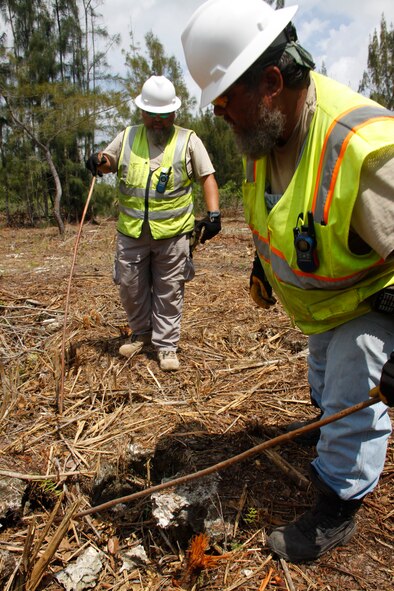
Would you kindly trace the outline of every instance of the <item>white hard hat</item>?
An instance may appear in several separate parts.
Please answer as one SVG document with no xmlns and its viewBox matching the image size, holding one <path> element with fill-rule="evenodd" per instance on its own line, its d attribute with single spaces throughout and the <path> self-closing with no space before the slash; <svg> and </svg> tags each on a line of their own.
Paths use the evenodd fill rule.
<svg viewBox="0 0 394 591">
<path fill-rule="evenodd" d="M 136 106 L 145 111 L 156 113 L 168 113 L 176 111 L 181 105 L 181 101 L 176 95 L 175 88 L 171 81 L 163 76 L 151 76 L 144 84 L 140 95 L 135 98 L 134 102 Z"/>
<path fill-rule="evenodd" d="M 191 75 L 202 91 L 201 107 L 205 106 L 220 95 L 236 81 L 277 38 L 291 20 L 298 8 L 298 5 L 276 10 L 262 0 L 208 0 L 195 11 L 183 32 L 181 37 L 187 65 Z"/>
</svg>

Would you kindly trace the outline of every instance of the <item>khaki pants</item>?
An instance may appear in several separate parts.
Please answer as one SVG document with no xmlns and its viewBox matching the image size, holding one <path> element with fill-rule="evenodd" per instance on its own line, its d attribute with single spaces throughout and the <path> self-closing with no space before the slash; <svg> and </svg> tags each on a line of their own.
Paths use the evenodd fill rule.
<svg viewBox="0 0 394 591">
<path fill-rule="evenodd" d="M 170 239 L 156 240 L 152 238 L 148 224 L 144 224 L 141 236 L 137 240 L 118 233 L 117 245 L 114 268 L 114 281 L 119 287 L 120 298 L 128 318 L 129 325 L 135 335 L 152 331 L 152 344 L 159 349 L 176 350 L 179 341 L 184 297 L 184 283 L 194 278 L 194 269 L 189 250 L 189 236 L 181 235 Z"/>
</svg>

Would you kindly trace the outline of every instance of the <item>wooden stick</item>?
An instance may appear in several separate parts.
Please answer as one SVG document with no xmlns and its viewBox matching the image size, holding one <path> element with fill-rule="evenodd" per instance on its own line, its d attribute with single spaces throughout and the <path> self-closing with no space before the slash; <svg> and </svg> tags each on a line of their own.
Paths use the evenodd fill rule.
<svg viewBox="0 0 394 591">
<path fill-rule="evenodd" d="M 288 585 L 289 591 L 296 591 L 295 587 L 292 580 L 286 561 L 282 558 L 280 558 L 280 562 L 283 570 L 287 585 Z"/>
<path fill-rule="evenodd" d="M 270 568 L 269 571 L 266 576 L 261 583 L 258 591 L 265 591 L 266 588 L 270 582 L 273 572 L 273 568 Z"/>
<path fill-rule="evenodd" d="M 54 481 L 63 480 L 75 476 L 83 476 L 92 477 L 96 474 L 92 471 L 78 471 L 64 472 L 44 474 L 34 474 L 14 472 L 10 471 L 0 470 L 0 477 L 4 477 L 13 478 L 21 480 L 32 481 L 47 481 L 51 480 Z"/>
<path fill-rule="evenodd" d="M 77 501 L 69 508 L 55 533 L 44 552 L 35 563 L 29 580 L 27 584 L 27 591 L 35 591 L 40 583 L 47 567 L 58 548 L 64 536 L 67 532 L 70 522 L 79 503 L 79 501 Z"/>
<path fill-rule="evenodd" d="M 280 455 L 280 454 L 271 449 L 267 450 L 264 450 L 264 454 L 290 479 L 296 483 L 298 487 L 305 490 L 309 487 L 310 481 L 293 466 L 283 458 Z"/>
<path fill-rule="evenodd" d="M 63 414 L 64 391 L 65 369 L 65 352 L 66 334 L 68 314 L 70 296 L 72 279 L 76 261 L 78 247 L 83 225 L 96 180 L 96 176 L 93 175 L 89 191 L 79 226 L 74 248 L 73 258 L 70 271 L 67 289 L 64 314 L 63 331 L 61 347 L 61 358 L 60 379 L 60 383 L 56 393 L 56 406 L 59 414 Z"/>
<path fill-rule="evenodd" d="M 366 408 L 381 401 L 379 396 L 374 396 L 366 400 L 323 419 L 271 439 L 253 447 L 246 451 L 222 461 L 205 469 L 171 480 L 162 483 L 126 496 L 109 501 L 78 513 L 74 518 L 79 518 L 83 516 L 105 510 L 121 503 L 126 503 L 162 490 L 177 486 L 196 479 L 204 477 L 228 467 L 233 464 L 246 459 L 264 450 L 278 445 L 284 442 L 294 439 L 299 435 L 319 428 L 325 425 L 340 419 L 353 413 Z M 374 389 L 370 393 L 372 394 L 378 390 Z"/>
<path fill-rule="evenodd" d="M 60 507 L 63 500 L 64 494 L 62 494 L 58 499 L 46 523 L 44 528 L 40 534 L 32 550 L 31 548 L 29 554 L 30 564 L 34 565 L 40 551 L 43 545 L 47 535 L 56 517 Z"/>
</svg>

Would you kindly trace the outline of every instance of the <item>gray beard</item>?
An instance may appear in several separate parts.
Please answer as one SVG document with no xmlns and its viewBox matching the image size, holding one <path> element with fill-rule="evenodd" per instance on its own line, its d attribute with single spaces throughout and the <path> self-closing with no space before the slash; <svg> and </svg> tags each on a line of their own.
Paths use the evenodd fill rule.
<svg viewBox="0 0 394 591">
<path fill-rule="evenodd" d="M 259 106 L 259 118 L 255 127 L 251 130 L 235 134 L 236 143 L 242 154 L 254 160 L 261 158 L 267 155 L 279 144 L 284 131 L 285 121 L 285 117 L 279 110 L 271 111 L 263 105 Z"/>
<path fill-rule="evenodd" d="M 157 130 L 159 129 L 150 129 L 150 134 L 152 141 L 155 146 L 158 146 L 165 145 L 170 137 L 172 133 L 173 129 L 172 127 L 164 129 Z"/>
</svg>

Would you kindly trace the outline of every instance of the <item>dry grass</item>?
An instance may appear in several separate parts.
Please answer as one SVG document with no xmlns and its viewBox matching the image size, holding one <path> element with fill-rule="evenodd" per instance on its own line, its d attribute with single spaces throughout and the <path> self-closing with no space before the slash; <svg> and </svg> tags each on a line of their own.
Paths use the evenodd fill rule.
<svg viewBox="0 0 394 591">
<path fill-rule="evenodd" d="M 248 296 L 248 280 L 253 251 L 250 235 L 240 220 L 225 218 L 223 233 L 195 252 L 196 279 L 187 285 L 180 349 L 181 370 L 175 374 L 161 373 L 153 349 L 126 361 L 118 356 L 117 350 L 128 330 L 111 275 L 115 233 L 113 220 L 84 227 L 72 286 L 67 328 L 64 408 L 61 415 L 56 411 L 61 371 L 60 357 L 66 289 L 77 229 L 68 227 L 66 241 L 60 242 L 55 229 L 35 230 L 1 230 L 0 297 L 0 369 L 1 383 L 0 424 L 1 434 L 0 477 L 25 482 L 27 502 L 18 519 L 9 519 L 0 536 L 0 585 L 9 590 L 30 581 L 30 589 L 63 589 L 52 577 L 91 545 L 103 552 L 103 566 L 96 589 L 120 591 L 187 589 L 229 591 L 266 589 L 388 591 L 394 587 L 392 484 L 394 475 L 393 444 L 389 448 L 385 469 L 379 485 L 359 513 L 359 533 L 352 543 L 311 564 L 299 566 L 274 560 L 266 547 L 266 536 L 276 524 L 290 520 L 311 504 L 312 492 L 284 474 L 274 455 L 260 455 L 221 472 L 217 503 L 231 530 L 225 537 L 208 543 L 208 556 L 225 554 L 221 560 L 202 559 L 206 567 L 187 577 L 188 539 L 161 531 L 151 517 L 149 496 L 122 509 L 74 519 L 76 508 L 83 510 L 101 500 L 91 492 L 95 477 L 109 466 L 123 487 L 122 494 L 156 484 L 164 474 L 172 476 L 177 468 L 189 473 L 221 461 L 280 433 L 288 422 L 313 417 L 306 377 L 306 339 L 289 322 L 278 305 L 267 312 L 256 309 Z M 314 451 L 293 442 L 274 450 L 293 467 L 301 478 L 305 478 Z M 149 564 L 121 572 L 122 552 L 142 543 L 149 558 Z M 130 474 L 127 451 L 130 444 L 137 444 L 150 452 L 155 461 L 146 460 L 139 473 Z"/>
</svg>

